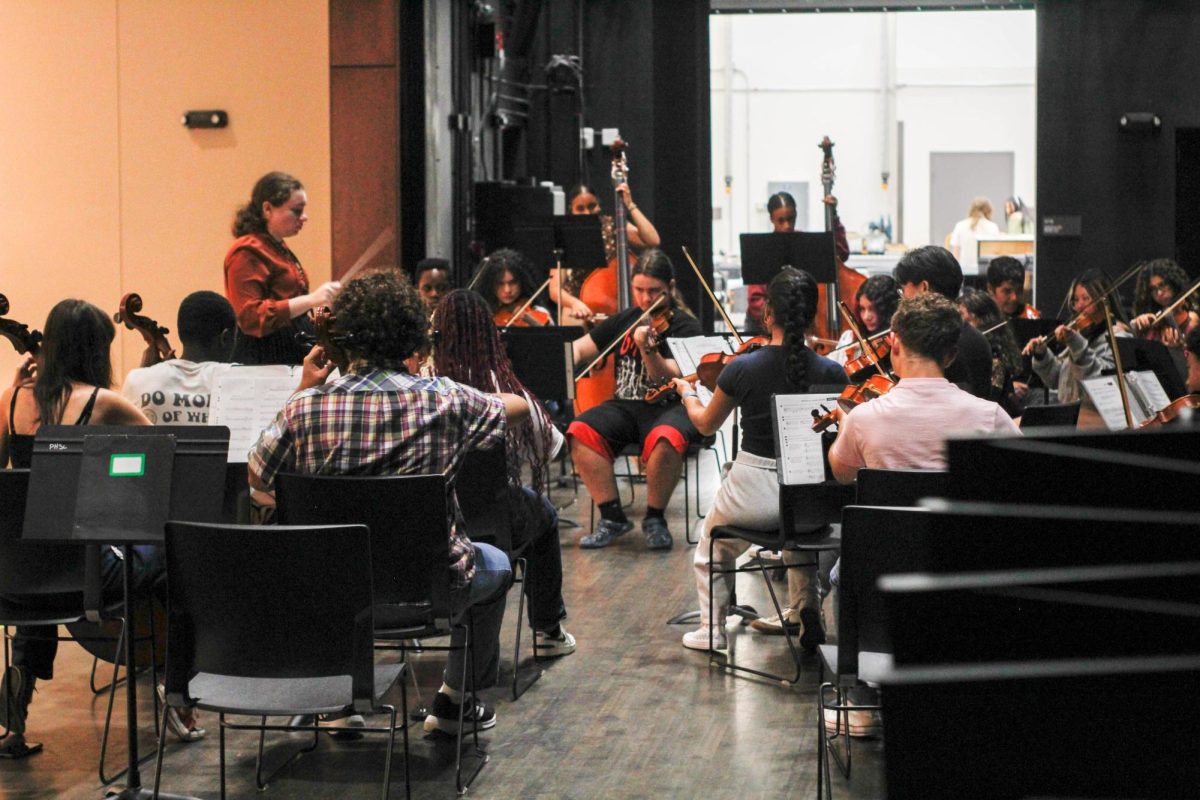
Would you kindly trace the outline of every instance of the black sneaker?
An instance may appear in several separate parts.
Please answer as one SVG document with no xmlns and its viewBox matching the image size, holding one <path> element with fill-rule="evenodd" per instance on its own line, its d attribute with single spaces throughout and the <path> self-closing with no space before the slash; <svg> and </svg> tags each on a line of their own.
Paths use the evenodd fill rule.
<svg viewBox="0 0 1200 800">
<path fill-rule="evenodd" d="M 431 712 L 425 719 L 424 730 L 431 733 L 436 731 L 455 736 L 458 732 L 460 705 L 453 703 L 445 693 L 438 692 L 435 696 Z M 463 718 L 464 732 L 470 731 L 477 720 L 479 730 L 491 729 L 496 723 L 496 712 L 478 700 L 473 709 L 466 709 Z"/>
<path fill-rule="evenodd" d="M 10 666 L 0 684 L 0 725 L 13 734 L 23 734 L 36 679 L 24 666 Z"/>
<path fill-rule="evenodd" d="M 806 651 L 811 652 L 826 641 L 826 634 L 822 622 L 822 617 L 819 610 L 811 607 L 800 608 L 799 615 L 802 626 L 802 631 L 799 641 L 802 648 Z"/>
</svg>

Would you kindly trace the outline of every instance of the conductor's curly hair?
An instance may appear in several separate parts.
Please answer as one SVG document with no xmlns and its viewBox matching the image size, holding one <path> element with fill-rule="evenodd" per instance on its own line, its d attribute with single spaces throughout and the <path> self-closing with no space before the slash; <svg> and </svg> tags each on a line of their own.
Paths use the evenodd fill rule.
<svg viewBox="0 0 1200 800">
<path fill-rule="evenodd" d="M 426 345 L 428 321 L 423 301 L 406 277 L 397 271 L 389 270 L 368 274 L 351 281 L 344 286 L 334 302 L 335 329 L 345 340 L 345 349 L 353 356 L 362 358 L 374 366 L 401 370 L 403 361 Z"/>
</svg>

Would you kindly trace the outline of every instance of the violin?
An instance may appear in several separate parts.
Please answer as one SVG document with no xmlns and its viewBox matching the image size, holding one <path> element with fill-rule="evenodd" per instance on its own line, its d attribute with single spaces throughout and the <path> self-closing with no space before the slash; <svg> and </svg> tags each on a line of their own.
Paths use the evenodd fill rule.
<svg viewBox="0 0 1200 800">
<path fill-rule="evenodd" d="M 715 391 L 718 377 L 726 365 L 740 356 L 750 353 L 770 343 L 768 337 L 758 336 L 744 341 L 734 353 L 711 353 L 703 355 L 697 365 L 697 372 L 682 378 L 686 382 L 698 381 L 710 391 Z M 643 399 L 646 403 L 653 404 L 664 402 L 671 399 L 674 392 L 673 380 L 668 379 L 665 383 L 646 392 Z"/>
<path fill-rule="evenodd" d="M 1196 409 L 1200 409 L 1200 394 L 1189 394 L 1178 398 L 1146 420 L 1141 424 L 1140 428 L 1158 427 L 1170 423 L 1185 414 L 1191 415 Z"/>
<path fill-rule="evenodd" d="M 166 337 L 170 330 L 162 326 L 155 320 L 139 314 L 143 307 L 143 301 L 139 294 L 130 292 L 124 295 L 120 302 L 119 309 L 113 316 L 113 321 L 124 325 L 128 330 L 135 330 L 142 335 L 148 349 L 141 366 L 148 366 L 167 360 L 176 358 L 176 354 Z"/>
<path fill-rule="evenodd" d="M 834 408 L 823 414 L 814 409 L 812 413 L 813 417 L 812 430 L 819 433 L 840 422 L 843 416 L 855 407 L 878 397 L 885 395 L 896 386 L 896 382 L 883 375 L 874 374 L 858 385 L 847 386 L 839 396 Z"/>
<path fill-rule="evenodd" d="M 552 324 L 551 316 L 546 312 L 531 306 L 522 311 L 520 305 L 514 303 L 507 306 L 502 306 L 493 314 L 493 320 L 496 326 L 501 328 L 514 327 L 542 327 Z"/>
<path fill-rule="evenodd" d="M 12 319 L 4 319 L 10 308 L 9 301 L 4 295 L 0 293 L 0 335 L 9 340 L 19 354 L 37 355 L 42 339 L 42 333 L 37 330 L 30 330 L 27 325 Z"/>
<path fill-rule="evenodd" d="M 891 345 L 889 338 L 865 339 L 865 346 L 871 349 L 873 356 L 867 354 L 862 343 L 853 343 L 847 353 L 847 358 L 844 366 L 847 376 L 856 375 L 859 371 L 873 367 L 874 363 L 890 356 Z"/>
</svg>

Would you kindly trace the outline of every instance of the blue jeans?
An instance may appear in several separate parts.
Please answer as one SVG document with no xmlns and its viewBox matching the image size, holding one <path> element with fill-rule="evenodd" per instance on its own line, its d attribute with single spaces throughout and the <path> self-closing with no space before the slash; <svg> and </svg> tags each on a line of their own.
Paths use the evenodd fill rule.
<svg viewBox="0 0 1200 800">
<path fill-rule="evenodd" d="M 451 598 L 456 621 L 460 621 L 469 610 L 473 623 L 474 678 L 477 686 L 490 686 L 496 682 L 499 656 L 499 634 L 503 618 L 506 595 L 512 579 L 511 565 L 507 556 L 497 548 L 483 543 L 473 543 L 475 554 L 475 574 L 470 584 L 454 591 Z M 470 690 L 472 675 L 468 669 L 465 685 L 461 685 L 465 655 L 462 649 L 450 651 L 444 675 L 445 684 L 458 690 Z M 465 632 L 457 628 L 451 635 L 451 646 L 461 648 L 465 642 Z"/>
</svg>

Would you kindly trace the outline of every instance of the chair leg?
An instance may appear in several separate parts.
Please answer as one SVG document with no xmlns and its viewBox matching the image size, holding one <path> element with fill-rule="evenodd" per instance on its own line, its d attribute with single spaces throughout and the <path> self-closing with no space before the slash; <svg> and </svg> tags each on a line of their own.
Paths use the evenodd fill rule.
<svg viewBox="0 0 1200 800">
<path fill-rule="evenodd" d="M 515 701 L 536 682 L 541 678 L 542 672 L 536 665 L 538 657 L 537 648 L 536 630 L 530 622 L 534 663 L 533 673 L 524 686 L 520 686 L 519 675 L 521 632 L 524 623 L 525 589 L 526 583 L 529 579 L 527 569 L 527 561 L 523 558 L 517 558 L 514 563 L 514 568 L 519 567 L 520 579 L 513 582 L 521 584 L 517 621 L 513 661 L 513 676 L 511 692 L 512 700 Z"/>
<path fill-rule="evenodd" d="M 169 710 L 169 703 L 164 703 L 162 709 L 162 719 L 159 726 L 158 735 L 158 744 L 156 752 L 155 773 L 153 796 L 153 800 L 158 800 L 160 788 L 162 772 L 163 759 L 167 726 L 166 721 L 166 716 Z"/>
<path fill-rule="evenodd" d="M 226 769 L 225 746 L 225 717 L 224 713 L 220 713 L 218 718 L 219 736 L 219 766 L 220 794 L 221 800 L 225 800 L 226 796 Z"/>
<path fill-rule="evenodd" d="M 793 637 L 788 631 L 785 623 L 781 628 L 790 653 L 796 666 L 795 676 L 789 681 L 785 678 L 780 681 L 786 686 L 794 685 L 799 682 L 802 676 L 803 668 L 800 654 L 796 647 Z M 778 619 L 783 623 L 784 619 L 783 611 L 781 607 L 770 576 L 766 569 L 765 565 L 760 562 L 759 569 L 767 589 Z"/>
<path fill-rule="evenodd" d="M 480 760 L 471 774 L 464 782 L 462 775 L 462 755 L 463 725 L 466 703 L 460 702 L 458 727 L 456 743 L 456 789 L 459 796 L 464 795 L 476 777 L 489 760 L 489 756 L 479 747 L 478 732 L 478 717 L 474 716 L 472 736 L 473 734 L 474 755 Z M 465 691 L 467 672 L 469 667 L 471 678 L 470 702 L 473 711 L 478 702 L 476 691 L 476 678 L 474 660 L 474 640 L 473 613 L 469 608 L 467 616 L 467 623 L 465 641 L 465 655 L 462 678 L 464 690 L 460 700 L 466 701 L 469 694 Z"/>
<path fill-rule="evenodd" d="M 255 783 L 258 790 L 262 791 L 267 789 L 271 780 L 294 761 L 304 754 L 314 751 L 319 743 L 320 726 L 318 720 L 314 717 L 313 728 L 313 740 L 311 744 L 296 751 L 267 776 L 263 777 L 265 729 L 260 729 L 260 738 L 256 763 Z M 260 723 L 265 726 L 267 717 L 263 716 Z M 296 730 L 304 730 L 302 727 Z"/>
<path fill-rule="evenodd" d="M 108 700 L 98 768 L 99 777 L 102 785 L 109 785 L 127 771 L 127 767 L 111 776 L 105 776 L 106 757 L 116 691 L 118 684 L 117 675 L 121 664 L 124 651 L 124 638 L 126 634 L 125 621 L 122 617 L 120 624 L 120 631 L 117 642 L 113 668 L 113 676 L 108 687 Z M 125 682 L 136 679 L 136 672 L 131 673 L 127 667 Z"/>
<path fill-rule="evenodd" d="M 6 707 L 5 719 L 10 720 L 15 719 L 16 709 L 15 698 L 12 694 L 12 681 L 4 679 L 5 694 L 3 701 Z M 8 631 L 8 626 L 4 624 L 3 628 L 3 677 L 7 678 L 9 674 L 10 658 Z M 6 727 L 0 737 L 1 742 L 10 735 L 11 731 Z"/>
<path fill-rule="evenodd" d="M 97 696 L 107 691 L 115 683 L 118 685 L 124 682 L 127 678 L 123 677 L 118 680 L 116 676 L 116 665 L 114 662 L 114 677 L 112 682 L 102 687 L 97 687 L 95 683 L 95 678 L 98 666 L 99 658 L 94 656 L 90 673 L 89 686 L 93 694 Z"/>
<path fill-rule="evenodd" d="M 411 769 L 409 751 L 409 732 L 407 690 L 401 678 L 401 706 L 403 723 L 402 734 L 404 751 L 405 793 L 406 800 L 411 800 Z M 412 672 L 411 668 L 406 664 L 406 671 Z M 393 719 L 393 742 L 395 721 Z"/>
<path fill-rule="evenodd" d="M 389 800 L 390 784 L 392 752 L 394 748 L 397 715 L 395 707 L 390 705 L 385 705 L 380 707 L 390 712 L 390 721 L 388 745 L 385 755 L 384 776 L 381 800 Z M 407 770 L 407 747 L 405 752 L 406 760 L 406 772 Z"/>
</svg>

